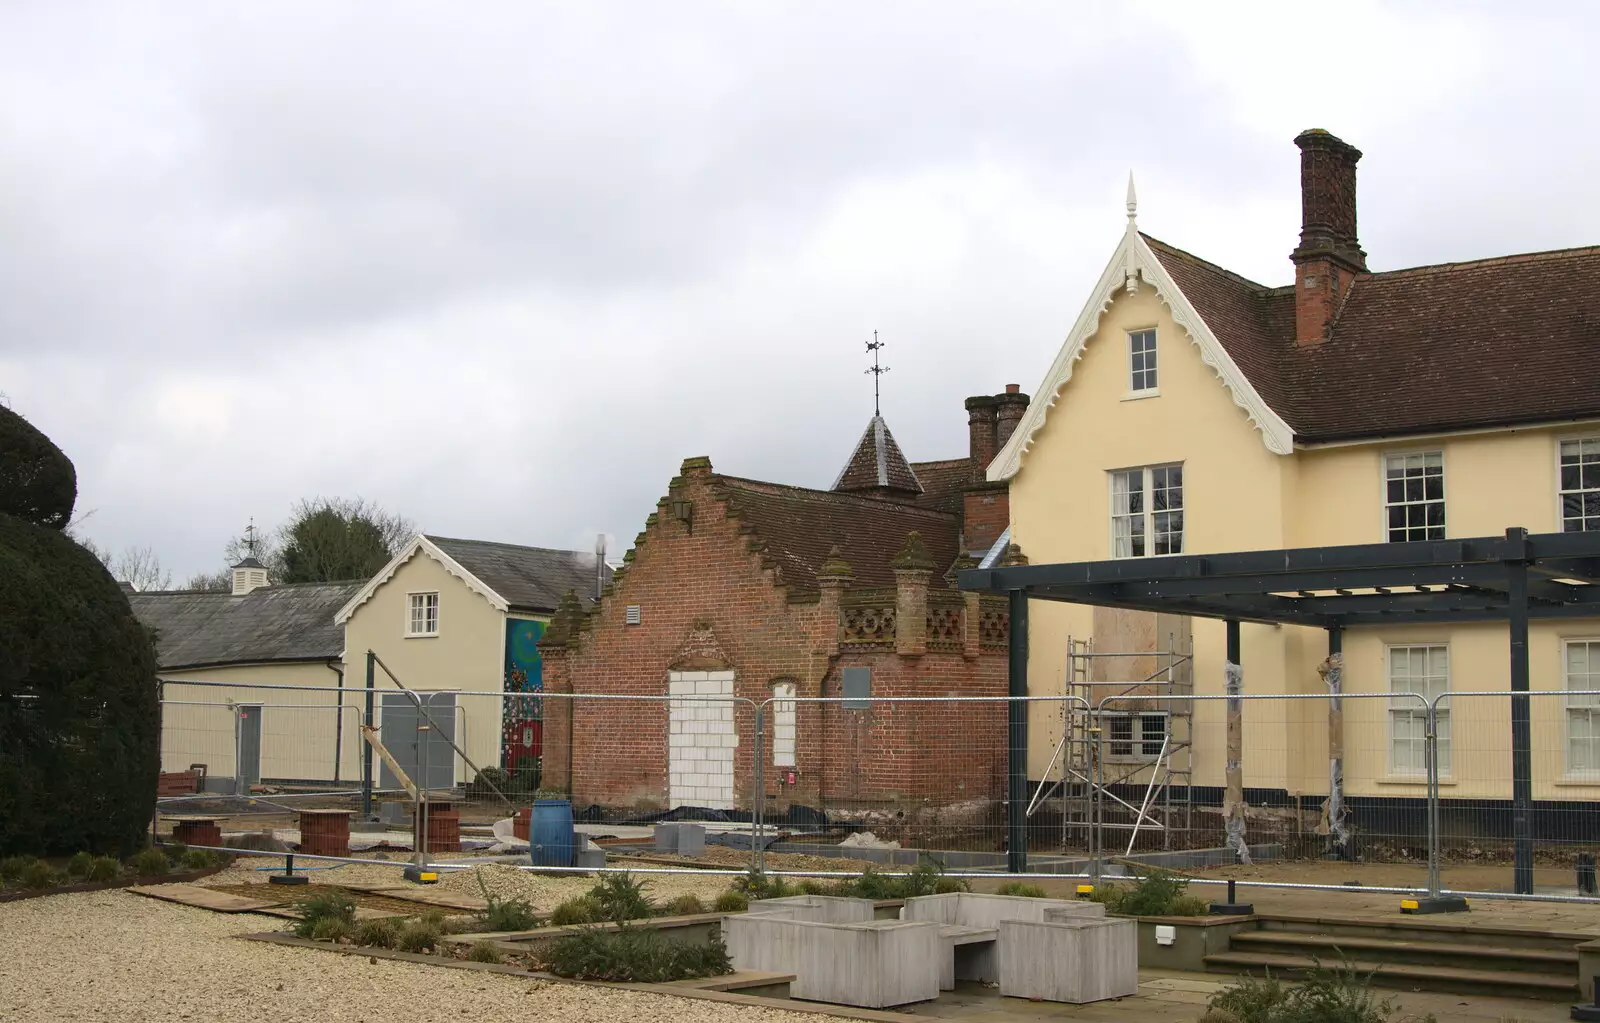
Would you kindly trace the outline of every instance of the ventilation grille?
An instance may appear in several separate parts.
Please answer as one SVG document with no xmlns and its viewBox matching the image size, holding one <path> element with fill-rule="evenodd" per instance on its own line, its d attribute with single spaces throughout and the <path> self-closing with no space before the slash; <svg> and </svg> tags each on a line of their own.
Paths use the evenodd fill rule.
<svg viewBox="0 0 1600 1023">
<path fill-rule="evenodd" d="M 627 625 L 637 625 L 641 623 L 642 619 L 641 605 L 628 605 L 626 608 L 626 616 L 625 620 Z"/>
</svg>

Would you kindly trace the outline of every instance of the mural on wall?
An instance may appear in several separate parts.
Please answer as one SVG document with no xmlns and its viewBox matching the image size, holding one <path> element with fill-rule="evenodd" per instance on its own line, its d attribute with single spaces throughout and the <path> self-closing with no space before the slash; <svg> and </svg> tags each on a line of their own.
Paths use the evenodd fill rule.
<svg viewBox="0 0 1600 1023">
<path fill-rule="evenodd" d="M 542 664 L 537 644 L 545 633 L 547 623 L 508 618 L 506 632 L 505 675 L 504 689 L 508 693 L 542 693 Z M 503 726 L 501 763 L 508 770 L 517 768 L 524 761 L 540 757 L 542 753 L 542 699 L 525 698 L 506 701 Z"/>
</svg>

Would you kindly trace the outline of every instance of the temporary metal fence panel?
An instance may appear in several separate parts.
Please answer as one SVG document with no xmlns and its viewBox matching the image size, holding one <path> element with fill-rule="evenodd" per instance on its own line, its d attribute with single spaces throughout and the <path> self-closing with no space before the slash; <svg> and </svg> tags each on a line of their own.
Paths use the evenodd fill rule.
<svg viewBox="0 0 1600 1023">
<path fill-rule="evenodd" d="M 1416 693 L 1221 694 L 1121 695 L 1100 700 L 1094 724 L 1097 803 L 1095 837 L 1098 866 L 1141 851 L 1188 851 L 1189 857 L 1168 861 L 1178 869 L 1252 859 L 1261 853 L 1282 863 L 1266 871 L 1287 883 L 1324 884 L 1326 869 L 1295 866 L 1324 860 L 1386 865 L 1383 871 L 1364 873 L 1366 883 L 1421 890 L 1428 882 L 1428 702 Z"/>
<path fill-rule="evenodd" d="M 1023 703 L 1037 716 L 1061 715 L 1065 704 L 1084 702 L 1071 697 L 896 697 L 854 693 L 847 697 L 795 697 L 790 689 L 765 700 L 759 707 L 764 748 L 759 763 L 759 816 L 763 837 L 780 832 L 786 837 L 774 850 L 836 857 L 842 869 L 860 869 L 865 862 L 890 870 L 914 867 L 925 852 L 950 869 L 1005 870 L 1008 846 L 1008 769 L 1011 759 L 1007 714 L 1012 703 Z M 1047 857 L 1046 869 L 1061 870 L 1060 820 L 1053 793 L 1047 811 L 1025 818 L 1025 843 Z M 1061 789 L 1061 764 L 1037 764 L 1040 778 L 1053 771 L 1056 777 L 1033 788 Z"/>
<path fill-rule="evenodd" d="M 488 770 L 466 782 L 465 797 L 476 814 L 511 813 L 527 808 L 539 797 L 570 798 L 581 832 L 606 836 L 654 855 L 654 825 L 679 819 L 702 822 L 708 833 L 708 850 L 700 860 L 747 868 L 754 863 L 752 838 L 761 737 L 756 732 L 756 703 L 732 694 L 732 676 L 716 672 L 683 672 L 669 680 L 670 693 L 657 695 L 456 692 L 468 728 L 494 728 L 497 755 L 478 764 Z M 534 729 L 537 741 L 529 744 L 520 733 Z"/>
<path fill-rule="evenodd" d="M 1593 885 L 1593 870 L 1586 872 L 1587 885 L 1578 878 L 1579 863 L 1593 864 L 1600 847 L 1600 689 L 1600 642 L 1565 643 L 1566 658 L 1556 683 L 1568 686 L 1520 692 L 1443 692 L 1434 699 L 1438 750 L 1437 851 L 1442 888 L 1455 891 L 1523 891 L 1546 895 L 1600 895 Z M 1527 721 L 1525 757 L 1514 756 L 1517 716 Z"/>
</svg>

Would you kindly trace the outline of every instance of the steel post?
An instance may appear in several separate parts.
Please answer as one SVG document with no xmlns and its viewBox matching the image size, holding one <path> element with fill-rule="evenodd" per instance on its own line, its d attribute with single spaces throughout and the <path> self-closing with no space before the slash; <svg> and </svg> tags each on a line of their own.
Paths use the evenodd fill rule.
<svg viewBox="0 0 1600 1023">
<path fill-rule="evenodd" d="M 1513 527 L 1506 532 L 1510 671 L 1511 706 L 1514 863 L 1513 891 L 1518 894 L 1531 894 L 1533 890 L 1533 872 L 1531 734 L 1529 656 L 1529 623 L 1527 530 Z"/>
<path fill-rule="evenodd" d="M 1022 874 L 1027 869 L 1026 826 L 1027 743 L 1028 647 L 1028 597 L 1024 590 L 1011 590 L 1009 599 L 1008 728 L 1007 849 L 1008 871 Z"/>
</svg>

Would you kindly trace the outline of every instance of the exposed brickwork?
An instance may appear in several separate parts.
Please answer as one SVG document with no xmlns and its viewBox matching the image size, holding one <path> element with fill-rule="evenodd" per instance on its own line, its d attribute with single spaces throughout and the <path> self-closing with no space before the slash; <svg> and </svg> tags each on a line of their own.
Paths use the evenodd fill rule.
<svg viewBox="0 0 1600 1023">
<path fill-rule="evenodd" d="M 967 488 L 963 494 L 963 525 L 967 547 L 970 551 L 983 551 L 991 547 L 1009 525 L 1008 485 L 1004 482 L 975 484 Z"/>
<path fill-rule="evenodd" d="M 875 565 L 847 564 L 836 553 L 802 574 L 804 587 L 785 585 L 780 556 L 730 510 L 728 488 L 703 460 L 687 462 L 670 500 L 692 504 L 692 523 L 664 514 L 653 517 L 608 594 L 588 616 L 571 601 L 555 618 L 543 644 L 546 691 L 664 697 L 670 670 L 734 669 L 736 696 L 760 703 L 770 697 L 776 681 L 793 682 L 800 698 L 841 695 L 841 667 L 871 667 L 873 695 L 1005 695 L 1006 662 L 1003 650 L 983 649 L 965 600 L 952 593 L 937 604 L 960 615 L 934 624 L 953 638 L 928 641 L 930 593 L 946 586 L 915 550 L 897 573 L 889 565 L 897 547 L 855 554 Z M 989 751 L 1004 755 L 1004 711 L 988 704 L 955 715 L 925 706 L 851 710 L 801 703 L 797 709 L 797 765 L 792 786 L 770 765 L 766 771 L 768 793 L 777 802 L 837 805 L 841 799 L 868 803 L 1000 798 L 1000 773 Z M 618 807 L 660 807 L 668 798 L 668 713 L 664 701 L 549 701 L 546 705 L 545 785 L 570 788 L 576 802 Z M 915 639 L 889 634 L 885 643 L 841 644 L 840 602 L 857 594 L 877 600 Z M 753 790 L 754 709 L 741 703 L 736 712 L 735 784 L 739 803 L 747 806 Z M 900 576 L 893 589 L 852 590 L 854 574 L 865 569 L 874 576 Z M 639 625 L 625 624 L 629 605 L 640 607 Z M 765 760 L 771 764 L 771 726 L 768 722 Z M 928 652 L 897 654 L 896 643 Z"/>
</svg>

